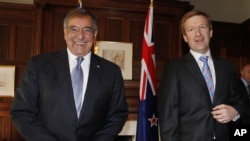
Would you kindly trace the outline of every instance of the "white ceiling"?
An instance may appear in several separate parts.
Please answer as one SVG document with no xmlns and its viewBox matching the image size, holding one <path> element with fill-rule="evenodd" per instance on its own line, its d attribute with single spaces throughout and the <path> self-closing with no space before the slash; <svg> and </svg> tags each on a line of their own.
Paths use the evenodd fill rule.
<svg viewBox="0 0 250 141">
<path fill-rule="evenodd" d="M 245 21 L 250 18 L 250 10 L 249 6 L 250 4 L 250 0 L 205 0 L 179 0 L 182 1 L 190 1 L 191 4 L 194 5 L 195 9 L 200 10 L 207 12 L 211 16 L 213 20 L 218 21 L 236 23 L 241 23 Z M 33 0 L 0 0 L 0 2 L 18 3 L 23 4 L 33 4 Z"/>
<path fill-rule="evenodd" d="M 212 19 L 216 21 L 220 21 L 236 23 L 241 23 L 249 19 L 250 17 L 250 7 L 249 9 L 250 4 L 250 0 L 188 0 L 192 3 L 191 4 L 195 6 L 195 9 L 204 11 L 208 13 L 212 18 Z"/>
</svg>

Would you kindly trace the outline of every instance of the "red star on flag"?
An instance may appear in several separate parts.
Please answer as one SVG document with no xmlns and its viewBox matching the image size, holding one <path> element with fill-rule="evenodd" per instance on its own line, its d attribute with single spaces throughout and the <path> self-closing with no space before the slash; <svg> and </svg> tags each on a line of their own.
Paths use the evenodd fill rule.
<svg viewBox="0 0 250 141">
<path fill-rule="evenodd" d="M 157 126 L 158 118 L 155 117 L 155 114 L 153 114 L 153 117 L 148 119 L 151 123 L 151 127 L 156 126 Z"/>
</svg>

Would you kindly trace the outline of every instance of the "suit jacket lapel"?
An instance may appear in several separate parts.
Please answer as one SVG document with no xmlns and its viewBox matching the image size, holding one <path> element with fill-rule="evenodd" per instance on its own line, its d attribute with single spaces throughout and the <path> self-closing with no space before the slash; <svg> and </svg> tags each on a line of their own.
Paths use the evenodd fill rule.
<svg viewBox="0 0 250 141">
<path fill-rule="evenodd" d="M 55 63 L 55 67 L 57 71 L 58 76 L 62 87 L 60 88 L 64 89 L 64 93 L 66 100 L 67 98 L 69 102 L 71 107 L 72 107 L 72 111 L 75 111 L 75 115 L 77 116 L 74 100 L 73 90 L 71 82 L 70 70 L 69 66 L 67 50 L 66 49 L 60 52 L 56 55 Z"/>
<path fill-rule="evenodd" d="M 187 72 L 188 71 L 193 75 L 194 79 L 196 79 L 198 83 L 205 92 L 206 94 L 207 92 L 207 97 L 208 97 L 207 99 L 209 100 L 210 104 L 211 102 L 208 89 L 207 86 L 207 85 L 200 69 L 197 63 L 194 58 L 191 54 L 192 53 L 188 53 L 185 57 L 184 55 L 184 63 L 187 68 Z"/>
<path fill-rule="evenodd" d="M 220 85 L 223 85 L 223 81 L 222 83 L 224 75 L 222 74 L 224 73 L 223 64 L 221 64 L 221 60 L 220 62 L 219 58 L 213 57 L 213 60 L 215 72 L 216 78 L 215 76 L 216 80 L 216 83 L 214 95 L 214 102 L 215 102 L 219 95 L 220 89 L 222 86 Z"/>
<path fill-rule="evenodd" d="M 238 84 L 240 88 L 238 88 L 242 91 L 242 95 L 246 98 L 244 99 L 247 99 L 249 98 L 248 90 L 245 85 L 241 79 L 237 80 L 239 81 Z"/>
<path fill-rule="evenodd" d="M 185 57 L 185 62 L 186 66 L 190 72 L 198 82 L 204 90 L 208 92 L 209 94 L 206 83 L 199 67 L 193 56 L 192 57 L 191 53 L 188 53 Z"/>
</svg>

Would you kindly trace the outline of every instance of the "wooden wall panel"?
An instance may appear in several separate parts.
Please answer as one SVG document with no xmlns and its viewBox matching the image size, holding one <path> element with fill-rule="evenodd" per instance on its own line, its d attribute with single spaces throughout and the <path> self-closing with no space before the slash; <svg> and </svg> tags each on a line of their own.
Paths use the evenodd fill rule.
<svg viewBox="0 0 250 141">
<path fill-rule="evenodd" d="M 58 13 L 60 14 L 54 16 L 53 19 L 53 24 L 54 22 L 53 26 L 52 39 L 52 45 L 53 49 L 51 50 L 58 50 L 66 47 L 66 44 L 64 38 L 63 27 L 63 23 L 64 15 L 62 13 Z M 49 34 L 51 33 L 49 31 L 48 33 L 44 33 L 45 35 L 44 37 L 48 35 Z"/>
<path fill-rule="evenodd" d="M 14 39 L 15 41 L 13 55 L 14 53 L 14 60 L 19 60 L 27 61 L 33 54 L 33 25 L 17 25 L 15 33 L 16 33 L 15 39 Z M 21 37 L 23 38 L 18 38 Z"/>
<path fill-rule="evenodd" d="M 144 28 L 145 20 L 141 19 L 136 19 L 138 20 L 132 19 L 130 21 L 130 42 L 134 43 L 133 44 L 133 53 L 132 76 L 133 80 L 138 80 L 140 79 L 141 67 L 141 61 L 142 51 L 141 53 L 142 47 L 143 38 Z M 137 95 L 138 93 L 138 88 L 137 90 Z"/>
<path fill-rule="evenodd" d="M 0 14 L 0 38 L 1 36 L 0 45 L 0 64 L 3 65 L 14 65 L 16 66 L 16 70 L 15 83 L 17 85 L 23 72 L 23 69 L 27 62 L 29 58 L 33 55 L 34 55 L 34 36 L 35 22 L 34 24 L 35 15 L 34 11 L 33 6 L 14 4 L 12 4 L 0 3 L 0 13 L 4 13 L 5 14 Z"/>
<path fill-rule="evenodd" d="M 5 112 L 2 112 L 1 110 L 0 115 L 1 113 L 0 120 L 0 141 L 10 140 L 11 136 L 10 138 L 11 133 L 10 135 L 11 132 L 10 129 L 11 122 L 10 119 L 3 115 L 7 115 L 5 110 Z"/>
<path fill-rule="evenodd" d="M 211 41 L 211 48 L 212 52 L 225 58 L 226 58 L 233 63 L 237 76 L 240 77 L 240 70 L 242 66 L 248 63 L 250 63 L 250 50 L 249 45 L 250 47 L 250 20 L 248 20 L 241 24 L 239 24 L 222 22 L 214 21 L 213 24 L 214 30 L 213 37 Z"/>
<path fill-rule="evenodd" d="M 1 115 L 0 118 L 0 141 L 10 140 L 11 136 L 10 138 L 11 132 L 10 126 L 11 128 L 11 122 L 9 117 L 6 116 L 8 115 L 7 112 L 9 111 L 1 111 L 0 114 Z"/>
<path fill-rule="evenodd" d="M 238 50 L 238 55 L 241 51 L 242 45 L 242 37 L 240 29 L 240 25 L 232 25 L 232 27 L 230 28 L 223 28 L 222 30 L 222 26 L 225 27 L 225 25 L 229 24 L 231 23 L 226 23 L 222 24 L 214 24 L 214 32 L 213 36 L 211 40 L 211 47 L 212 51 L 219 52 L 221 48 L 227 48 L 225 49 L 232 48 L 237 48 Z M 215 42 L 213 41 L 215 41 L 219 42 L 220 46 Z M 237 55 L 236 53 L 235 55 Z M 228 36 L 225 36 L 226 35 Z"/>
<path fill-rule="evenodd" d="M 106 17 L 105 20 L 105 30 L 104 28 L 105 38 L 102 40 L 111 41 L 122 41 L 124 40 L 125 30 L 126 30 L 124 27 L 125 22 L 124 24 L 125 19 L 124 18 L 112 17 Z"/>
<path fill-rule="evenodd" d="M 11 118 L 9 113 L 10 107 L 12 101 L 12 97 L 1 97 L 0 95 L 0 141 L 24 141 L 16 131 L 16 130 L 11 121 Z"/>
<path fill-rule="evenodd" d="M 33 6 L 13 4 L 0 3 L 0 44 L 0 65 L 16 65 L 15 74 L 15 87 L 17 86 L 22 74 L 26 64 L 28 60 L 34 53 L 35 48 L 34 44 L 35 22 L 34 23 L 35 15 Z M 15 128 L 12 124 L 9 112 L 12 100 L 12 97 L 0 97 L 0 141 L 24 141 L 17 132 Z"/>
<path fill-rule="evenodd" d="M 141 48 L 140 48 L 142 45 L 143 37 L 144 27 L 145 21 L 143 19 L 139 19 L 135 20 L 136 19 L 132 19 L 129 21 L 130 25 L 130 33 L 129 37 L 130 35 L 130 40 L 133 44 L 134 48 L 133 46 L 133 60 L 137 60 L 137 61 L 141 59 Z"/>
<path fill-rule="evenodd" d="M 46 10 L 49 12 L 44 12 L 44 19 L 40 20 L 43 22 L 38 24 L 39 27 L 41 23 L 42 24 L 41 26 L 42 28 L 40 32 L 42 33 L 41 46 L 41 48 L 39 54 L 48 52 L 63 49 L 61 48 L 66 48 L 66 44 L 64 39 L 63 26 L 63 20 L 65 16 L 66 12 L 66 10 L 64 10 L 61 8 L 57 8 L 57 7 L 52 9 L 51 7 L 46 7 Z"/>
<path fill-rule="evenodd" d="M 137 102 L 139 102 L 138 95 L 139 87 L 139 83 L 136 81 L 125 81 L 125 85 L 126 89 L 125 89 L 127 100 L 128 105 L 130 114 L 129 115 L 128 119 L 130 120 L 134 120 L 137 119 L 137 115 L 139 103 Z"/>
<path fill-rule="evenodd" d="M 10 37 L 10 26 L 6 24 L 0 24 L 0 40 L 1 38 L 0 43 L 0 60 L 4 60 L 7 61 L 8 59 L 8 51 L 10 44 L 9 45 Z"/>
</svg>

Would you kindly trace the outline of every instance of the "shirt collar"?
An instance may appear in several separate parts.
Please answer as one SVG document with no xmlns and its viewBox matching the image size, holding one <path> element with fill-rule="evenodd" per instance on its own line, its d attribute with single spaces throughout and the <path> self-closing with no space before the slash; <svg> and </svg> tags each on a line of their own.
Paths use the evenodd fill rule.
<svg viewBox="0 0 250 141">
<path fill-rule="evenodd" d="M 76 56 L 75 55 L 71 53 L 71 51 L 67 48 L 68 57 L 70 62 L 74 61 L 75 63 L 75 59 L 78 57 Z M 87 55 L 83 56 L 84 60 L 84 62 L 90 62 L 90 57 L 91 59 L 90 55 L 91 57 L 91 53 L 90 51 Z"/>
<path fill-rule="evenodd" d="M 243 82 L 246 87 L 249 85 L 250 85 L 250 84 L 249 84 L 241 77 L 242 82 Z"/>
<path fill-rule="evenodd" d="M 208 52 L 206 54 L 202 54 L 194 51 L 190 49 L 190 52 L 194 57 L 196 61 L 199 61 L 200 56 L 208 56 L 209 59 L 211 59 L 211 53 L 209 49 Z"/>
</svg>

